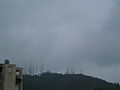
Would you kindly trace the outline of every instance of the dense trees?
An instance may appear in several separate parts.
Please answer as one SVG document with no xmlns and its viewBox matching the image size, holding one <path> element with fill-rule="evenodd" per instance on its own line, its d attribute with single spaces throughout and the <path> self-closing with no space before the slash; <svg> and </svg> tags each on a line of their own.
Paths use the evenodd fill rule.
<svg viewBox="0 0 120 90">
<path fill-rule="evenodd" d="M 109 83 L 103 80 L 88 76 L 87 76 L 80 74 L 65 74 L 49 73 L 44 73 L 40 76 L 36 76 L 38 75 L 34 76 L 26 75 L 24 77 L 24 81 L 23 90 L 120 90 L 120 87 L 118 83 L 112 84 L 114 83 Z"/>
</svg>

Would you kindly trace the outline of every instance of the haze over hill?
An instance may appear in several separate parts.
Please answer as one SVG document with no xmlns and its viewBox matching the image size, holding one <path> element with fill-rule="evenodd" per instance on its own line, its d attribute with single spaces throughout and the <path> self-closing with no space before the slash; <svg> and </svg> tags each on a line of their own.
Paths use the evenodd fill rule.
<svg viewBox="0 0 120 90">
<path fill-rule="evenodd" d="M 104 80 L 93 77 L 88 76 L 81 74 L 65 74 L 51 73 L 47 73 L 49 72 L 41 74 L 41 76 L 33 76 L 25 75 L 24 78 L 24 83 L 23 90 L 120 90 L 120 86 L 119 83 L 113 83 L 115 84 L 108 82 L 107 82 Z"/>
<path fill-rule="evenodd" d="M 120 35 L 120 0 L 0 0 L 0 60 L 3 60 L 7 58 L 13 63 L 14 63 L 25 68 L 25 70 L 29 70 L 29 66 L 33 66 L 39 70 L 40 70 L 43 61 L 44 70 L 51 70 L 57 72 L 65 72 L 67 68 L 73 68 L 76 72 L 80 72 L 82 69 L 85 74 L 102 78 L 108 81 L 116 82 L 120 82 L 120 39 L 119 41 Z"/>
</svg>

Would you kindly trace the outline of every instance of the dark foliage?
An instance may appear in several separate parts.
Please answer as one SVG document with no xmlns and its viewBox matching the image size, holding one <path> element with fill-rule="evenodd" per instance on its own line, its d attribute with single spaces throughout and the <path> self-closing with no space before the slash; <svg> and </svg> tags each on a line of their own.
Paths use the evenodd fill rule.
<svg viewBox="0 0 120 90">
<path fill-rule="evenodd" d="M 40 76 L 35 76 L 25 75 L 24 77 L 24 81 L 23 90 L 120 90 L 120 86 L 119 83 L 109 83 L 101 79 L 96 78 L 80 74 L 65 74 L 49 73 L 44 73 Z"/>
</svg>

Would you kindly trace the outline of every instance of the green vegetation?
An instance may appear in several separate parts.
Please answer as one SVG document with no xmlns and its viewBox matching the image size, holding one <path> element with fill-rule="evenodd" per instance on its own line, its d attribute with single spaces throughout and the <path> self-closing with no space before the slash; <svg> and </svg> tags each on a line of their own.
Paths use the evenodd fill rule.
<svg viewBox="0 0 120 90">
<path fill-rule="evenodd" d="M 114 83 L 109 83 L 101 79 L 96 78 L 80 74 L 65 74 L 49 73 L 44 73 L 40 76 L 36 76 L 38 75 L 34 76 L 26 75 L 24 77 L 24 81 L 23 90 L 120 90 L 120 85 L 118 83 L 112 84 Z"/>
</svg>

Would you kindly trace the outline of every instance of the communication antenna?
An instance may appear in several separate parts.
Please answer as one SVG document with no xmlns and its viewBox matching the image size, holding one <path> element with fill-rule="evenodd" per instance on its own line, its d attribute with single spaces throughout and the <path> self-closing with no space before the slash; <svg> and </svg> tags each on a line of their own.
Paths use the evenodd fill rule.
<svg viewBox="0 0 120 90">
<path fill-rule="evenodd" d="M 65 74 L 70 74 L 69 68 L 67 68 L 65 72 Z"/>
<path fill-rule="evenodd" d="M 80 74 L 83 74 L 84 70 L 82 68 L 80 71 Z"/>
<path fill-rule="evenodd" d="M 71 69 L 71 74 L 75 74 L 75 70 L 72 66 Z"/>
<path fill-rule="evenodd" d="M 32 67 L 32 73 L 34 77 L 34 63 Z"/>
<path fill-rule="evenodd" d="M 29 68 L 28 73 L 29 71 L 29 75 L 32 75 L 32 66 L 30 64 Z"/>
<path fill-rule="evenodd" d="M 36 63 L 36 76 L 38 73 L 38 68 Z"/>
<path fill-rule="evenodd" d="M 41 75 L 44 71 L 44 63 L 42 59 L 40 66 L 40 73 Z"/>
</svg>

